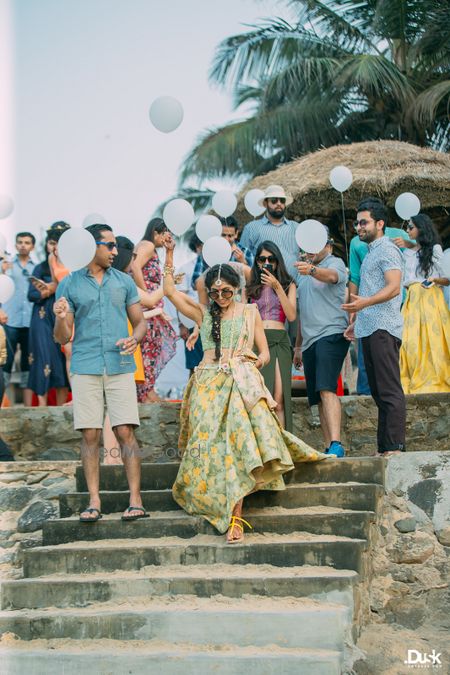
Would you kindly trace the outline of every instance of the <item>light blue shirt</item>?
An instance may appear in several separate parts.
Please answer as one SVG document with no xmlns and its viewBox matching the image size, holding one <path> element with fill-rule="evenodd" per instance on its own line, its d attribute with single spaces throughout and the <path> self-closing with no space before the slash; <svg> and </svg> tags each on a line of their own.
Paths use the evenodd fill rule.
<svg viewBox="0 0 450 675">
<path fill-rule="evenodd" d="M 384 275 L 386 271 L 398 269 L 403 272 L 403 257 L 401 251 L 386 235 L 368 244 L 368 252 L 362 263 L 360 272 L 361 276 L 358 295 L 362 297 L 371 297 L 384 288 L 386 284 Z M 369 336 L 377 330 L 385 330 L 395 337 L 402 339 L 403 321 L 400 310 L 402 301 L 402 296 L 400 292 L 396 297 L 386 302 L 367 307 L 357 313 L 355 328 L 355 337 L 360 338 Z"/>
<path fill-rule="evenodd" d="M 74 316 L 75 331 L 71 367 L 71 372 L 75 374 L 110 375 L 135 372 L 135 363 L 132 355 L 120 356 L 120 348 L 115 345 L 119 339 L 128 337 L 127 307 L 140 302 L 136 285 L 128 275 L 112 268 L 106 270 L 100 286 L 88 270 L 88 267 L 66 276 L 57 287 L 56 298 L 65 297 Z"/>
<path fill-rule="evenodd" d="M 2 308 L 8 316 L 8 320 L 7 325 L 16 328 L 30 327 L 33 304 L 28 301 L 28 293 L 30 286 L 29 278 L 33 273 L 36 264 L 30 259 L 23 267 L 19 261 L 19 257 L 15 255 L 12 268 L 7 270 L 6 274 L 12 278 L 15 285 L 15 289 L 13 297 L 7 302 L 2 305 Z"/>
<path fill-rule="evenodd" d="M 240 238 L 240 244 L 250 250 L 254 256 L 259 245 L 265 241 L 270 241 L 277 245 L 280 250 L 289 274 L 294 278 L 297 276 L 297 271 L 293 264 L 298 260 L 299 248 L 294 235 L 299 224 L 295 221 L 286 219 L 279 225 L 273 224 L 265 214 L 262 218 L 249 222 L 244 228 Z"/>
<path fill-rule="evenodd" d="M 354 236 L 350 243 L 349 257 L 350 281 L 359 287 L 360 281 L 360 269 L 363 261 L 368 252 L 368 244 L 365 242 L 360 240 L 359 236 Z M 385 234 L 389 239 L 398 238 L 402 238 L 407 241 L 411 241 L 407 233 L 400 228 L 386 227 L 385 230 Z"/>
</svg>

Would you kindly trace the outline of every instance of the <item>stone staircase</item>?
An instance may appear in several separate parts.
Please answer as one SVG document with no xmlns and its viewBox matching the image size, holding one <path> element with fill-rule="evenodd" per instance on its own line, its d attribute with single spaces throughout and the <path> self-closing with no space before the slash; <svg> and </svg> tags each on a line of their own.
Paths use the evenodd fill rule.
<svg viewBox="0 0 450 675">
<path fill-rule="evenodd" d="M 101 477 L 103 519 L 95 524 L 80 524 L 76 515 L 87 503 L 86 485 L 80 468 L 77 472 L 77 492 L 60 496 L 61 519 L 44 523 L 43 546 L 25 551 L 23 579 L 3 582 L 1 592 L 0 633 L 6 633 L 0 648 L 0 671 L 5 674 L 70 675 L 88 670 L 96 675 L 144 674 L 160 671 L 163 675 L 218 674 L 336 675 L 349 672 L 352 649 L 364 613 L 365 587 L 370 581 L 370 532 L 384 488 L 384 463 L 380 458 L 352 458 L 299 465 L 287 476 L 288 490 L 279 493 L 259 492 L 247 498 L 243 514 L 254 526 L 243 544 L 229 545 L 205 520 L 188 516 L 173 502 L 170 490 L 178 468 L 175 464 L 145 464 L 142 473 L 143 500 L 151 518 L 126 524 L 119 519 L 128 502 L 126 478 L 122 466 L 102 466 Z"/>
</svg>

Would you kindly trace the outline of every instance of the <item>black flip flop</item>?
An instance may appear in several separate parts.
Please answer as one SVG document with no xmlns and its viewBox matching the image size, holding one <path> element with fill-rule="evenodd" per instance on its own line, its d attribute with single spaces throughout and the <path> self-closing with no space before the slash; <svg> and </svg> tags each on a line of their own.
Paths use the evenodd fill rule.
<svg viewBox="0 0 450 675">
<path fill-rule="evenodd" d="M 91 518 L 92 517 L 86 518 L 82 518 L 82 514 L 80 514 L 80 516 L 79 521 L 85 523 L 92 522 L 96 522 L 102 518 L 102 515 L 100 511 L 96 508 L 90 507 L 92 508 L 87 508 L 81 513 L 92 513 L 96 512 L 98 516 Z"/>
<path fill-rule="evenodd" d="M 128 517 L 124 515 L 122 515 L 121 520 L 124 521 L 133 521 L 145 518 L 150 518 L 149 514 L 146 513 L 144 508 L 140 507 L 130 506 L 126 509 L 126 512 L 136 511 L 134 510 L 142 511 L 142 514 L 138 515 L 130 516 Z"/>
</svg>

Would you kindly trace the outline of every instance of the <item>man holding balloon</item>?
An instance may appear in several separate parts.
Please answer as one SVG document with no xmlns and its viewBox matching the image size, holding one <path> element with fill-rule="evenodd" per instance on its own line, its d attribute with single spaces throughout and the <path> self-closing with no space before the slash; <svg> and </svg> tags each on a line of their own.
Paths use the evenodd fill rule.
<svg viewBox="0 0 450 675">
<path fill-rule="evenodd" d="M 147 517 L 143 507 L 140 492 L 140 453 L 133 429 L 139 425 L 138 409 L 134 376 L 135 366 L 133 355 L 147 328 L 142 312 L 137 288 L 131 277 L 111 267 L 117 253 L 116 241 L 111 228 L 107 225 L 98 224 L 76 233 L 71 249 L 63 259 L 64 264 L 75 270 L 60 283 L 57 290 L 54 311 L 56 317 L 54 335 L 57 342 L 64 344 L 70 340 L 74 329 L 73 352 L 71 367 L 71 383 L 73 399 L 74 427 L 82 432 L 82 460 L 91 503 L 80 515 L 80 522 L 95 522 L 101 518 L 99 486 L 99 448 L 101 431 L 103 427 L 105 397 L 112 428 L 120 445 L 130 490 L 130 505 L 121 518 L 127 521 Z M 95 256 L 87 266 L 79 267 L 83 250 L 91 245 Z M 73 228 L 61 237 L 59 248 L 64 251 L 64 237 L 73 237 Z M 128 337 L 127 318 L 131 322 L 133 333 Z M 76 259 L 71 264 L 71 251 Z"/>
<path fill-rule="evenodd" d="M 344 458 L 345 452 L 341 442 L 341 404 L 336 393 L 338 381 L 349 346 L 344 334 L 348 326 L 348 316 L 341 306 L 345 300 L 346 295 L 347 273 L 343 260 L 332 255 L 332 243 L 328 229 L 318 221 L 308 220 L 302 222 L 297 229 L 296 237 L 301 248 L 306 251 L 301 261 L 294 263 L 298 273 L 297 280 L 300 318 L 294 355 L 294 366 L 299 369 L 303 364 L 305 376 L 309 406 L 318 405 L 321 427 L 326 447 L 326 454 Z"/>
</svg>

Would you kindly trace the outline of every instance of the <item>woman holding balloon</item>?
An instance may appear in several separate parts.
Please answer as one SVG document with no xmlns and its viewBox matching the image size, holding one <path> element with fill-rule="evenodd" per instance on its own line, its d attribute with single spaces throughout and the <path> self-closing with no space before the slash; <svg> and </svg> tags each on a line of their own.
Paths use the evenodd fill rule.
<svg viewBox="0 0 450 675">
<path fill-rule="evenodd" d="M 441 287 L 449 285 L 449 280 L 445 275 L 442 267 L 443 253 L 434 224 L 426 214 L 420 213 L 411 217 L 407 226 L 410 237 L 416 241 L 415 248 L 404 250 L 405 266 L 404 286 L 408 289 L 407 296 L 402 309 L 404 324 L 402 344 L 400 354 L 401 381 L 406 394 L 450 392 L 450 313 Z"/>
<path fill-rule="evenodd" d="M 145 382 L 137 385 L 138 401 L 145 403 L 153 403 L 160 400 L 155 391 L 155 382 L 159 374 L 171 358 L 175 355 L 177 336 L 172 326 L 163 313 L 147 319 L 147 332 L 141 344 L 145 375 Z M 141 289 L 151 294 L 161 287 L 161 268 L 157 249 L 162 247 L 169 230 L 161 218 L 154 218 L 148 224 L 143 238 L 136 248 L 136 256 L 132 263 L 131 269 L 135 283 Z M 156 307 L 163 307 L 162 299 Z"/>
<path fill-rule="evenodd" d="M 282 474 L 293 469 L 293 461 L 308 462 L 326 459 L 325 455 L 316 451 L 287 431 L 282 428 L 275 413 L 276 403 L 264 383 L 260 370 L 270 358 L 266 337 L 257 305 L 240 303 L 235 299 L 239 288 L 239 276 L 229 264 L 215 264 L 208 270 L 205 280 L 210 303 L 208 308 L 177 290 L 174 281 L 173 252 L 174 244 L 169 236 L 165 242 L 167 253 L 163 276 L 164 293 L 181 313 L 199 324 L 204 352 L 204 358 L 189 381 L 182 404 L 179 446 L 184 453 L 173 489 L 173 495 L 178 504 L 190 514 L 203 516 L 221 532 L 227 532 L 227 543 L 242 542 L 245 521 L 242 517 L 243 497 L 259 489 L 285 490 Z M 255 344 L 258 356 L 252 351 Z"/>
</svg>

